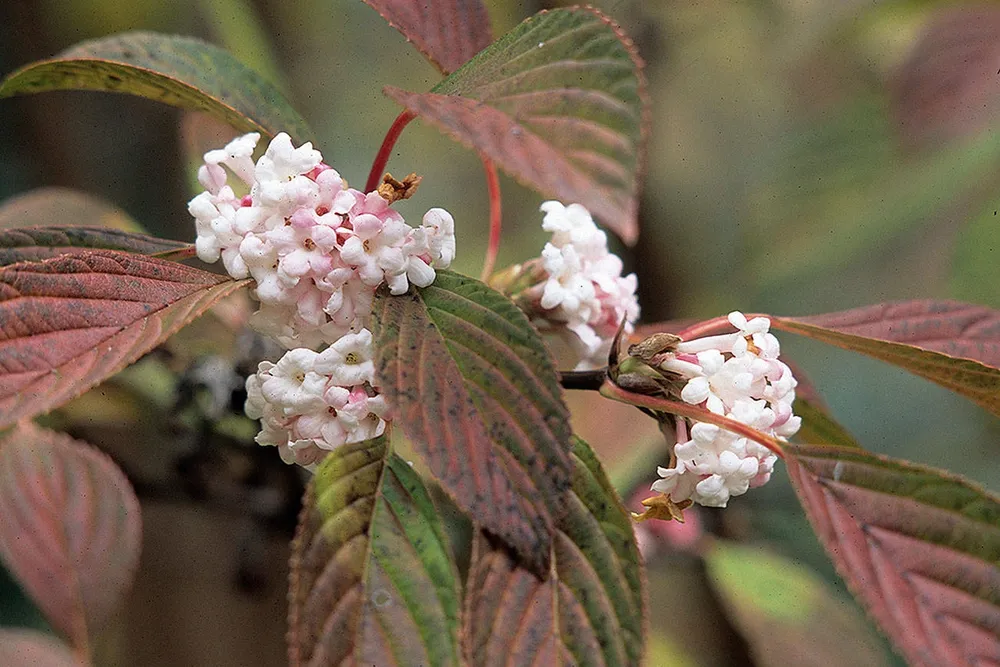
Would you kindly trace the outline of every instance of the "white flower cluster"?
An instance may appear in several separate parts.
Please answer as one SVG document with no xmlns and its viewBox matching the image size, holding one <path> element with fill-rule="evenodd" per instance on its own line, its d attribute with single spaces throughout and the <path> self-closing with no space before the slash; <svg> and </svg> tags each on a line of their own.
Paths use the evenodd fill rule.
<svg viewBox="0 0 1000 667">
<path fill-rule="evenodd" d="M 421 228 L 412 229 L 378 192 L 365 193 L 348 188 L 336 171 L 322 162 L 322 155 L 308 143 L 296 148 L 286 133 L 277 134 L 256 163 L 251 159 L 260 136 L 255 132 L 236 138 L 224 148 L 207 152 L 197 178 L 206 189 L 188 204 L 196 222 L 198 258 L 211 263 L 221 258 L 229 274 L 238 279 L 253 277 L 260 308 L 250 320 L 255 329 L 271 336 L 289 350 L 276 364 L 264 361 L 247 381 L 246 414 L 263 422 L 257 443 L 277 446 L 285 462 L 314 464 L 326 450 L 382 434 L 388 409 L 375 383 L 371 332 L 365 329 L 376 289 L 384 280 L 393 294 L 403 294 L 411 283 L 425 287 L 435 280 L 435 269 L 449 266 L 455 255 L 454 221 L 446 210 L 435 208 L 425 214 Z M 240 197 L 228 183 L 227 167 L 242 182 L 248 193 Z"/>
<path fill-rule="evenodd" d="M 284 462 L 308 466 L 317 462 L 324 453 L 346 443 L 357 442 L 381 435 L 384 430 L 388 407 L 375 388 L 374 367 L 372 359 L 372 335 L 366 328 L 356 333 L 346 334 L 322 352 L 299 347 L 288 352 L 275 364 L 265 361 L 260 363 L 256 374 L 249 377 L 246 383 L 248 397 L 245 408 L 247 415 L 262 422 L 262 430 L 255 439 L 260 445 L 276 445 Z"/>
<path fill-rule="evenodd" d="M 742 313 L 732 312 L 727 319 L 739 332 L 680 342 L 659 368 L 688 379 L 681 392 L 682 400 L 735 420 L 770 435 L 783 439 L 793 435 L 800 427 L 802 420 L 791 412 L 797 383 L 789 367 L 778 359 L 780 348 L 777 339 L 769 333 L 770 321 L 762 316 L 748 320 Z M 769 480 L 777 457 L 768 449 L 756 442 L 711 424 L 696 421 L 690 429 L 690 438 L 683 432 L 678 433 L 679 442 L 674 446 L 671 468 L 657 468 L 661 478 L 652 485 L 652 490 L 670 495 L 674 503 L 688 500 L 706 506 L 725 507 L 732 496 L 742 495 L 750 488 L 761 486 Z"/>
<path fill-rule="evenodd" d="M 454 220 L 447 211 L 437 208 L 428 211 L 420 228 L 412 229 L 378 192 L 365 193 L 346 187 L 338 172 L 323 163 L 321 154 L 308 143 L 295 149 L 286 133 L 277 134 L 255 165 L 251 157 L 260 135 L 252 133 L 234 139 L 224 149 L 209 151 L 197 176 L 206 190 L 190 201 L 189 210 L 196 220 L 198 257 L 212 263 L 221 256 L 228 272 L 235 278 L 253 277 L 261 307 L 251 322 L 257 330 L 274 337 L 287 348 L 328 345 L 359 326 L 370 313 L 374 291 L 385 280 L 393 294 L 403 294 L 411 282 L 421 287 L 433 283 L 436 268 L 447 268 L 455 256 Z M 239 198 L 228 184 L 226 166 L 250 189 L 247 195 Z"/>
<path fill-rule="evenodd" d="M 635 275 L 622 276 L 623 265 L 621 259 L 608 251 L 606 234 L 596 226 L 588 210 L 580 204 L 565 206 L 556 200 L 542 203 L 544 230 L 552 232 L 552 239 L 542 250 L 542 264 L 547 275 L 540 299 L 541 317 L 535 320 L 543 329 L 558 323 L 574 334 L 573 340 L 582 358 L 577 370 L 600 367 L 606 364 L 611 342 L 623 318 L 630 324 L 639 316 L 639 306 L 635 293 L 638 281 Z"/>
</svg>

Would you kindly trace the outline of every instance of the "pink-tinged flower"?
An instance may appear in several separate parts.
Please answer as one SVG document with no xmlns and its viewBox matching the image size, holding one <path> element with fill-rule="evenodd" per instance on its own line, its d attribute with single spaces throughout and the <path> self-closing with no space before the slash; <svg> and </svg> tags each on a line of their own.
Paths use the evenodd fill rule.
<svg viewBox="0 0 1000 667">
<path fill-rule="evenodd" d="M 330 288 L 324 310 L 329 317 L 331 323 L 342 329 L 344 333 L 359 326 L 366 321 L 371 313 L 374 297 L 374 288 L 367 285 L 358 278 L 354 270 L 350 269 L 347 276 L 340 272 L 336 271 L 329 274 L 323 287 L 324 291 Z"/>
<path fill-rule="evenodd" d="M 388 405 L 369 380 L 374 375 L 370 360 L 351 359 L 354 354 L 367 353 L 370 358 L 371 334 L 366 331 L 351 335 L 336 351 L 319 354 L 312 350 L 299 348 L 290 350 L 276 364 L 261 362 L 256 373 L 246 380 L 247 400 L 245 409 L 248 416 L 261 420 L 261 430 L 256 439 L 259 444 L 276 446 L 284 461 L 310 467 L 327 452 L 345 444 L 369 439 L 382 434 L 389 415 Z"/>
<path fill-rule="evenodd" d="M 291 218 L 290 223 L 266 232 L 262 235 L 275 251 L 279 259 L 277 273 L 283 284 L 294 287 L 302 277 L 313 276 L 322 279 L 335 268 L 335 262 L 340 262 L 337 250 L 337 228 L 323 224 L 316 224 L 307 209 L 300 209 Z"/>
<path fill-rule="evenodd" d="M 384 417 L 388 414 L 388 406 L 383 396 L 377 395 L 369 395 L 365 388 L 359 386 L 352 389 L 347 402 L 337 413 L 338 419 L 345 430 L 348 442 L 356 442 L 365 440 L 381 435 L 385 427 Z"/>
<path fill-rule="evenodd" d="M 356 214 L 352 213 L 350 218 L 352 233 L 344 240 L 341 250 L 341 256 L 344 262 L 356 269 L 361 280 L 370 286 L 377 286 L 388 277 L 405 273 L 406 259 L 402 249 L 411 228 L 404 223 L 400 215 L 389 208 L 385 202 L 376 192 L 373 199 L 381 200 L 384 206 L 371 204 L 372 196 L 367 197 L 363 212 Z M 377 212 L 368 212 L 368 208 Z"/>
<path fill-rule="evenodd" d="M 230 274 L 241 279 L 251 275 L 256 283 L 253 292 L 263 311 L 252 318 L 253 325 L 288 346 L 316 346 L 333 343 L 342 335 L 365 327 L 376 287 L 386 281 L 392 293 L 401 295 L 412 283 L 423 288 L 435 280 L 434 266 L 447 266 L 454 256 L 454 221 L 444 209 L 429 210 L 420 229 L 412 229 L 378 192 L 364 193 L 346 188 L 338 172 L 322 162 L 322 155 L 308 144 L 296 148 L 285 133 L 277 134 L 255 165 L 251 158 L 259 136 L 253 133 L 234 139 L 225 148 L 207 153 L 199 174 L 206 191 L 193 199 L 188 207 L 196 222 L 198 256 L 208 263 L 222 258 Z M 248 182 L 251 194 L 238 199 L 226 182 L 226 167 Z"/>
</svg>

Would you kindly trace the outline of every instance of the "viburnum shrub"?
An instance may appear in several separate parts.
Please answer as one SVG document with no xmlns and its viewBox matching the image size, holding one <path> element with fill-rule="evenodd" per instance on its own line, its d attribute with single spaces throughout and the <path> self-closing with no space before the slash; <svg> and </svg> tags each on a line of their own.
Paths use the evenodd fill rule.
<svg viewBox="0 0 1000 667">
<path fill-rule="evenodd" d="M 246 378 L 246 414 L 260 423 L 256 442 L 312 474 L 292 550 L 288 643 L 291 664 L 438 665 L 641 664 L 648 614 L 683 612 L 648 609 L 634 522 L 682 521 L 689 506 L 728 507 L 785 465 L 807 517 L 852 591 L 912 664 L 992 664 L 1000 661 L 1000 501 L 952 474 L 866 452 L 826 414 L 813 389 L 782 359 L 777 331 L 802 335 L 898 365 L 1000 414 L 1000 312 L 957 302 L 912 300 L 805 318 L 735 312 L 693 325 L 638 324 L 637 279 L 609 249 L 606 228 L 629 245 L 637 241 L 637 204 L 648 112 L 640 60 L 632 43 L 610 19 L 588 7 L 540 12 L 494 42 L 484 6 L 475 0 L 367 0 L 446 75 L 429 93 L 384 90 L 405 109 L 391 125 L 363 189 L 351 188 L 313 142 L 308 125 L 270 84 L 223 51 L 195 39 L 132 32 L 85 43 L 7 76 L 0 96 L 79 88 L 133 94 L 212 114 L 234 127 L 232 141 L 206 153 L 196 176 L 203 190 L 188 203 L 196 235 L 192 245 L 97 226 L 27 226 L 0 230 L 0 547 L 0 556 L 72 651 L 41 636 L 3 630 L 0 642 L 59 664 L 91 661 L 90 640 L 123 596 L 137 565 L 140 534 L 137 502 L 123 474 L 108 458 L 79 441 L 31 423 L 140 358 L 223 298 L 245 287 L 257 305 L 249 326 L 281 348 Z M 396 179 L 383 171 L 401 130 L 418 116 L 480 153 L 491 198 L 489 221 L 456 219 L 441 206 L 407 222 L 393 205 L 418 194 L 420 175 Z M 571 432 L 562 390 L 591 390 L 636 407 L 656 421 L 667 438 L 639 515 L 627 512 L 590 447 Z M 541 193 L 539 222 L 551 238 L 533 259 L 494 271 L 502 231 L 497 166 Z M 463 228 L 488 223 L 490 242 L 480 280 L 449 271 Z M 467 517 L 471 538 L 449 530 L 447 505 Z M 419 464 L 396 453 L 404 438 Z M 556 363 L 545 339 L 566 352 Z"/>
</svg>

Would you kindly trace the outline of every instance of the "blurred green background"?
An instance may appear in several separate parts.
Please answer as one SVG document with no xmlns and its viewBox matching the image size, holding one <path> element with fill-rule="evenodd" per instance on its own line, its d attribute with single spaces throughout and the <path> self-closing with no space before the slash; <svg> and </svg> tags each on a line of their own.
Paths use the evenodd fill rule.
<svg viewBox="0 0 1000 667">
<path fill-rule="evenodd" d="M 1000 5 L 986 3 L 774 0 L 689 2 L 618 0 L 593 3 L 623 24 L 647 62 L 653 121 L 637 246 L 620 251 L 639 276 L 644 321 L 713 316 L 735 310 L 808 315 L 897 298 L 955 298 L 1000 307 Z M 231 472 L 235 489 L 171 494 L 181 454 L 153 414 L 170 412 L 178 388 L 156 372 L 176 373 L 177 355 L 149 359 L 83 407 L 56 415 L 55 423 L 112 450 L 137 482 L 146 515 L 143 565 L 133 595 L 101 646 L 103 664 L 280 664 L 284 661 L 285 565 L 289 522 L 242 511 L 240 484 L 252 477 L 255 491 L 291 483 L 278 472 L 254 478 L 261 463 L 230 444 L 235 458 L 211 462 Z M 377 147 L 399 108 L 380 93 L 384 84 L 423 92 L 438 80 L 437 72 L 372 10 L 357 0 L 132 0 L 35 0 L 0 3 L 0 73 L 93 37 L 134 29 L 196 35 L 222 45 L 279 85 L 316 130 L 324 157 L 354 186 L 362 185 Z M 650 559 L 652 665 L 865 664 L 896 660 L 871 636 L 807 525 L 782 471 L 769 486 L 733 501 L 727 512 L 703 511 L 698 522 L 716 535 L 754 545 L 753 558 L 718 549 L 702 560 L 661 541 Z M 184 240 L 195 234 L 185 205 L 192 193 L 194 146 L 202 146 L 206 126 L 174 109 L 128 97 L 90 93 L 53 93 L 0 101 L 0 199 L 42 186 L 70 186 L 113 202 L 154 233 Z M 1000 490 L 999 421 L 938 387 L 876 362 L 785 335 L 783 349 L 819 388 L 833 413 L 868 449 L 953 470 Z M 478 276 L 485 246 L 488 202 L 478 158 L 418 121 L 406 130 L 387 168 L 398 176 L 415 170 L 425 177 L 417 197 L 401 205 L 404 215 L 444 205 L 458 221 L 459 270 Z M 666 457 L 655 430 L 628 411 L 572 395 L 580 432 L 591 441 L 616 479 L 654 480 L 654 464 Z M 504 178 L 504 240 L 498 267 L 536 255 L 545 241 L 537 209 L 542 197 Z M 40 624 L 12 582 L 0 578 L 0 624 Z M 497 36 L 536 11 L 561 3 L 488 1 Z M 844 654 L 767 653 L 776 646 L 798 645 L 837 627 Z M 190 334 L 190 341 L 210 339 L 226 350 L 208 326 Z M 727 596 L 749 580 L 760 584 L 735 602 Z M 226 432 L 229 439 L 245 437 L 245 423 Z M 816 617 L 856 619 L 808 626 Z M 749 558 L 757 568 L 731 569 Z M 128 417 L 121 402 L 136 402 Z"/>
</svg>

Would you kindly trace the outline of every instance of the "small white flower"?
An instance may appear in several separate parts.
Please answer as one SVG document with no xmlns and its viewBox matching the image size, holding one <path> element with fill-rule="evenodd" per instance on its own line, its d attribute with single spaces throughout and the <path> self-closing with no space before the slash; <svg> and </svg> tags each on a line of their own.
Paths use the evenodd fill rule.
<svg viewBox="0 0 1000 667">
<path fill-rule="evenodd" d="M 315 372 L 314 366 L 319 354 L 303 347 L 288 351 L 269 371 L 269 376 L 262 382 L 261 392 L 265 400 L 280 407 L 285 415 L 303 414 L 323 405 L 323 395 L 326 385 L 326 378 Z"/>
<path fill-rule="evenodd" d="M 588 322 L 592 314 L 601 307 L 597 301 L 594 283 L 584 271 L 583 263 L 574 246 L 570 245 L 560 248 L 548 243 L 542 251 L 543 264 L 549 277 L 545 284 L 540 303 L 542 308 L 546 310 L 559 309 L 559 318 L 568 322 Z"/>
<path fill-rule="evenodd" d="M 431 266 L 435 268 L 448 268 L 454 259 L 456 254 L 455 222 L 453 218 L 449 212 L 441 208 L 430 208 L 423 217 L 421 228 L 415 231 L 423 232 L 426 236 L 427 251 L 431 261 Z"/>
<path fill-rule="evenodd" d="M 248 185 L 252 184 L 254 179 L 254 166 L 252 155 L 260 137 L 259 133 L 254 132 L 237 137 L 228 143 L 223 149 L 212 150 L 204 154 L 205 170 L 209 172 L 210 182 L 217 182 L 219 172 L 211 170 L 213 166 L 224 165 Z"/>
<path fill-rule="evenodd" d="M 315 363 L 316 370 L 330 378 L 334 384 L 342 386 L 353 386 L 368 383 L 374 386 L 373 340 L 371 332 L 366 328 L 356 332 L 344 335 L 318 356 Z"/>
<path fill-rule="evenodd" d="M 780 349 L 777 339 L 769 333 L 770 321 L 760 316 L 749 320 L 739 312 L 732 312 L 728 318 L 738 332 L 681 342 L 660 365 L 661 369 L 687 379 L 681 390 L 681 399 L 737 421 L 768 435 L 783 439 L 792 436 L 800 427 L 801 419 L 792 414 L 796 382 L 789 367 L 777 359 Z M 669 494 L 676 503 L 688 499 L 706 506 L 725 507 L 730 499 L 769 481 L 777 457 L 764 446 L 713 425 L 697 422 L 691 428 L 691 438 L 673 446 L 675 466 L 657 469 L 662 479 L 654 484 L 654 489 Z"/>
<path fill-rule="evenodd" d="M 637 281 L 635 275 L 622 276 L 623 265 L 620 259 L 607 250 L 607 235 L 596 226 L 588 210 L 577 203 L 566 206 L 556 201 L 546 201 L 540 208 L 545 213 L 542 228 L 553 233 L 552 239 L 544 248 L 541 255 L 541 264 L 547 276 L 538 290 L 537 313 L 532 314 L 535 324 L 542 328 L 559 332 L 560 327 L 576 335 L 575 342 L 571 342 L 581 355 L 577 370 L 599 367 L 606 364 L 611 341 L 624 318 L 627 332 L 631 330 L 631 323 L 640 315 L 636 295 Z"/>
<path fill-rule="evenodd" d="M 245 384 L 247 396 L 244 408 L 246 415 L 252 419 L 262 419 L 267 402 L 263 395 L 261 388 L 262 383 L 261 374 L 267 373 L 273 364 L 266 362 L 260 362 L 258 369 L 258 373 L 248 377 Z"/>
<path fill-rule="evenodd" d="M 763 317 L 757 317 L 747 321 L 746 317 L 738 311 L 734 311 L 728 315 L 729 322 L 740 331 L 740 335 L 734 343 L 733 353 L 738 356 L 745 354 L 751 342 L 757 349 L 756 354 L 765 359 L 776 359 L 780 353 L 780 346 L 776 337 L 769 333 L 770 320 Z"/>
<path fill-rule="evenodd" d="M 320 199 L 319 185 L 305 175 L 322 163 L 322 156 L 319 151 L 314 150 L 309 142 L 296 149 L 286 133 L 278 133 L 271 142 L 264 154 L 257 162 L 254 172 L 255 183 L 252 189 L 252 195 L 262 206 L 276 209 L 280 215 L 290 214 L 298 206 L 318 204 Z"/>
<path fill-rule="evenodd" d="M 686 474 L 682 467 L 674 468 L 657 467 L 660 478 L 651 485 L 651 490 L 669 495 L 677 502 L 691 497 L 700 478 L 696 475 Z"/>
<path fill-rule="evenodd" d="M 205 189 L 207 194 L 218 194 L 222 187 L 226 185 L 228 178 L 224 168 L 216 164 L 205 164 L 198 168 L 197 177 L 199 182 Z"/>
<path fill-rule="evenodd" d="M 596 226 L 589 211 L 581 205 L 575 203 L 565 206 L 557 201 L 546 201 L 540 207 L 544 214 L 542 226 L 544 230 L 553 233 L 552 244 L 561 248 L 572 244 L 583 257 L 590 260 L 599 260 L 607 256 L 607 235 Z"/>
</svg>

